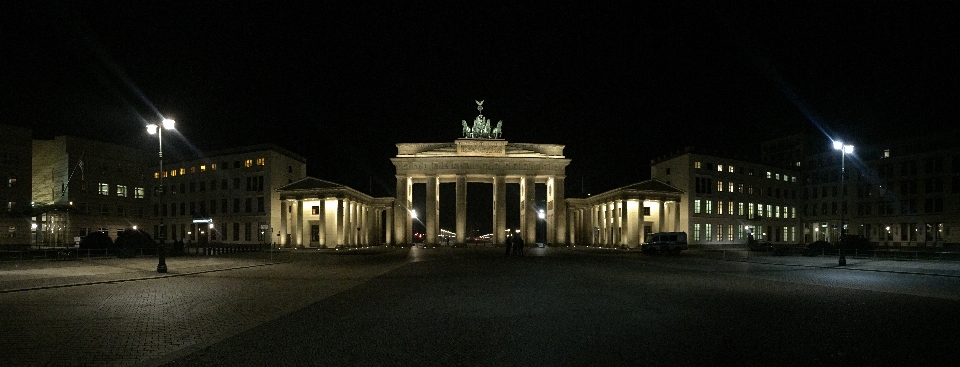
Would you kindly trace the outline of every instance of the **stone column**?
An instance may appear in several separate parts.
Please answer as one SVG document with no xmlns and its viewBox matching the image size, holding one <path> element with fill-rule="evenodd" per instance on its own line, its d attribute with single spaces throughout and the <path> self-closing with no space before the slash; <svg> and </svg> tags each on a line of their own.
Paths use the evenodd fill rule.
<svg viewBox="0 0 960 367">
<path fill-rule="evenodd" d="M 411 238 L 410 229 L 412 225 L 412 220 L 409 211 L 412 207 L 412 193 L 410 180 L 407 176 L 396 175 L 396 195 L 393 207 L 393 236 L 394 244 L 412 243 Z"/>
<path fill-rule="evenodd" d="M 320 197 L 318 204 L 318 225 L 319 229 L 318 238 L 318 246 L 322 248 L 322 247 L 326 247 L 326 229 L 325 227 L 326 223 L 326 219 L 325 215 L 326 211 L 325 198 Z"/>
<path fill-rule="evenodd" d="M 599 234 L 598 239 L 599 245 L 604 246 L 608 244 L 607 240 L 608 232 L 608 203 L 603 203 L 599 205 L 599 214 L 598 218 L 599 222 Z"/>
<path fill-rule="evenodd" d="M 287 225 L 288 227 L 287 213 L 288 209 L 287 208 L 287 200 L 281 200 L 280 209 L 281 213 L 280 214 L 281 221 L 280 219 L 280 245 L 287 245 L 287 240 L 286 242 L 288 232 Z"/>
<path fill-rule="evenodd" d="M 675 201 L 673 202 L 674 214 L 674 220 L 673 231 L 676 232 L 680 232 L 680 203 L 679 201 Z M 685 228 L 682 232 L 686 232 Z"/>
<path fill-rule="evenodd" d="M 624 229 L 623 228 L 626 222 L 625 218 L 626 212 L 626 202 L 623 200 L 616 200 L 613 204 L 613 219 L 614 223 L 612 232 L 614 240 L 612 244 L 617 246 L 621 245 L 625 245 L 623 238 Z"/>
<path fill-rule="evenodd" d="M 658 202 L 659 208 L 658 223 L 659 229 L 655 232 L 665 232 L 667 231 L 665 227 L 665 202 L 663 199 L 659 199 Z"/>
<path fill-rule="evenodd" d="M 547 225 L 548 242 L 555 244 L 567 244 L 567 212 L 565 202 L 565 187 L 564 185 L 565 177 L 561 176 L 552 177 L 552 190 L 548 189 L 548 218 Z"/>
<path fill-rule="evenodd" d="M 386 227 L 384 232 L 385 236 L 385 240 L 384 244 L 394 245 L 397 244 L 394 240 L 393 234 L 394 218 L 394 213 L 393 205 L 386 207 L 385 211 L 386 211 L 385 219 L 383 225 Z"/>
<path fill-rule="evenodd" d="M 439 224 L 439 200 L 438 177 L 432 176 L 427 178 L 426 183 L 426 204 L 424 216 L 426 231 L 426 237 L 424 241 L 427 244 L 438 244 Z"/>
<path fill-rule="evenodd" d="M 339 218 L 338 214 L 339 202 L 336 198 L 325 198 L 322 203 L 324 210 L 323 216 L 324 228 L 324 243 L 327 248 L 334 248 L 340 244 L 338 236 L 338 228 Z"/>
<path fill-rule="evenodd" d="M 536 232 L 537 216 L 535 204 L 535 177 L 527 175 L 522 177 L 521 186 L 521 215 L 522 237 L 528 245 L 536 242 Z"/>
<path fill-rule="evenodd" d="M 346 209 L 346 203 L 344 199 L 337 199 L 337 211 L 336 215 L 337 221 L 336 225 L 337 241 L 337 245 L 346 245 L 344 232 Z"/>
<path fill-rule="evenodd" d="M 638 216 L 639 220 L 638 227 L 638 240 L 641 244 L 645 242 L 645 237 L 646 233 L 645 226 L 646 221 L 645 220 L 645 215 L 644 213 L 645 209 L 644 200 L 640 198 L 639 203 L 639 211 Z"/>
<path fill-rule="evenodd" d="M 455 192 L 456 201 L 455 206 L 455 218 L 456 244 L 462 244 L 466 242 L 467 205 L 467 185 L 466 176 L 462 175 L 456 175 Z"/>
<path fill-rule="evenodd" d="M 642 209 L 639 202 L 634 199 L 624 201 L 624 213 L 623 222 L 625 227 L 623 233 L 624 239 L 623 244 L 630 247 L 634 248 L 639 245 L 638 230 L 638 226 L 639 222 L 642 217 Z"/>
<path fill-rule="evenodd" d="M 506 187 L 505 176 L 499 175 L 494 177 L 493 190 L 493 239 L 495 244 L 504 244 L 506 240 Z"/>
<path fill-rule="evenodd" d="M 295 242 L 297 246 L 303 246 L 303 234 L 304 230 L 303 219 L 303 200 L 299 198 L 296 201 L 296 222 L 294 226 Z"/>
</svg>

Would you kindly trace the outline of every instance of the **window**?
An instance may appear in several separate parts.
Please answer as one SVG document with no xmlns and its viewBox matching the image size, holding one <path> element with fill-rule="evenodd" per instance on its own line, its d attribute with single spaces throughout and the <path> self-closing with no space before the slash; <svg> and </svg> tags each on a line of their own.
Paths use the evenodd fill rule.
<svg viewBox="0 0 960 367">
<path fill-rule="evenodd" d="M 700 169 L 701 167 L 701 162 L 697 161 L 695 162 L 694 163 L 694 168 L 696 169 Z"/>
<path fill-rule="evenodd" d="M 651 210 L 651 208 L 649 207 L 644 206 L 643 209 L 643 215 L 646 216 L 650 216 Z"/>
<path fill-rule="evenodd" d="M 722 181 L 717 181 L 717 192 L 723 192 L 724 190 L 724 182 Z"/>
<path fill-rule="evenodd" d="M 314 215 L 319 215 L 319 206 L 311 206 L 311 214 Z"/>
<path fill-rule="evenodd" d="M 240 199 L 238 198 L 234 198 L 233 201 L 233 213 L 239 213 L 240 211 Z"/>
<path fill-rule="evenodd" d="M 696 241 L 700 241 L 701 238 L 700 225 L 699 223 L 695 223 L 694 226 L 694 240 Z"/>
<path fill-rule="evenodd" d="M 217 189 L 217 182 L 214 178 L 214 180 L 210 180 L 210 191 L 216 191 Z"/>
<path fill-rule="evenodd" d="M 99 190 L 99 194 L 102 195 L 109 195 L 109 184 L 105 183 L 98 183 Z"/>
<path fill-rule="evenodd" d="M 705 203 L 705 213 L 708 214 L 712 214 L 712 201 L 710 200 L 706 200 Z"/>
<path fill-rule="evenodd" d="M 108 215 L 109 213 L 109 208 L 107 205 L 103 204 L 102 203 L 99 207 L 99 214 L 104 215 Z"/>
<path fill-rule="evenodd" d="M 743 216 L 744 214 L 744 203 L 741 202 L 737 204 L 738 206 L 738 214 L 739 216 Z"/>
<path fill-rule="evenodd" d="M 665 170 L 665 174 L 668 175 L 672 174 L 671 173 L 671 172 L 670 168 L 666 168 Z"/>
<path fill-rule="evenodd" d="M 264 198 L 262 197 L 258 197 L 257 200 L 257 212 L 262 213 L 265 211 L 265 205 Z"/>
<path fill-rule="evenodd" d="M 124 214 L 125 216 L 125 207 L 121 205 L 117 207 L 117 215 L 123 216 Z"/>
<path fill-rule="evenodd" d="M 253 161 L 254 160 L 248 159 L 244 161 L 244 166 L 247 167 L 251 167 L 253 165 Z"/>
<path fill-rule="evenodd" d="M 197 167 L 193 166 L 191 167 L 190 168 L 190 173 L 192 174 L 196 173 L 196 168 Z"/>
<path fill-rule="evenodd" d="M 701 212 L 701 200 L 697 199 L 694 202 L 694 213 L 696 214 L 700 214 Z"/>
<path fill-rule="evenodd" d="M 180 168 L 179 169 L 179 174 L 181 175 L 185 175 L 186 173 L 186 169 L 182 167 Z"/>
<path fill-rule="evenodd" d="M 238 223 L 233 223 L 233 232 L 232 237 L 234 241 L 239 241 L 240 235 L 240 224 Z"/>
<path fill-rule="evenodd" d="M 712 224 L 705 224 L 705 235 L 704 237 L 706 241 L 710 241 L 712 238 Z"/>
<path fill-rule="evenodd" d="M 200 165 L 199 168 L 200 172 L 205 172 L 206 170 L 206 165 Z"/>
<path fill-rule="evenodd" d="M 244 228 L 244 240 L 246 241 L 250 241 L 252 237 L 252 228 L 251 223 L 247 222 L 249 223 L 245 223 Z"/>
<path fill-rule="evenodd" d="M 730 182 L 728 184 L 728 192 L 733 193 L 734 191 L 734 183 Z"/>
<path fill-rule="evenodd" d="M 311 233 L 311 242 L 318 242 L 320 237 L 320 226 L 318 225 L 311 225 L 310 231 Z"/>
<path fill-rule="evenodd" d="M 742 184 L 737 184 L 737 193 L 743 193 L 744 191 L 744 185 Z"/>
<path fill-rule="evenodd" d="M 127 186 L 123 185 L 117 185 L 117 196 L 122 197 L 127 197 Z"/>
<path fill-rule="evenodd" d="M 730 201 L 732 202 L 728 202 L 728 209 L 727 213 L 730 215 L 733 215 L 734 213 L 734 202 Z"/>
<path fill-rule="evenodd" d="M 210 200 L 210 214 L 216 214 L 217 212 L 217 203 L 215 199 L 214 200 Z"/>
<path fill-rule="evenodd" d="M 248 213 L 252 212 L 252 198 L 245 198 L 245 203 L 244 208 L 246 213 Z"/>
<path fill-rule="evenodd" d="M 257 158 L 256 163 L 256 165 L 260 166 L 264 166 L 265 164 L 265 158 L 261 157 L 262 158 Z"/>
<path fill-rule="evenodd" d="M 175 169 L 170 171 L 169 170 L 169 175 L 170 177 L 174 177 L 177 176 L 177 170 Z"/>
<path fill-rule="evenodd" d="M 767 171 L 766 174 L 766 178 L 768 178 L 768 179 L 772 177 L 772 175 L 770 171 Z"/>
<path fill-rule="evenodd" d="M 216 163 L 212 163 L 211 166 L 211 170 L 215 170 L 217 169 L 217 165 Z"/>
<path fill-rule="evenodd" d="M 144 188 L 142 187 L 135 187 L 134 192 L 134 197 L 138 199 L 143 199 L 144 197 Z"/>
<path fill-rule="evenodd" d="M 729 166 L 728 167 L 728 172 L 730 173 L 734 173 L 735 171 L 735 167 L 731 165 Z"/>
<path fill-rule="evenodd" d="M 13 187 L 15 183 L 16 185 L 17 179 L 16 177 L 9 177 L 8 180 L 8 187 Z"/>
<path fill-rule="evenodd" d="M 11 201 L 7 203 L 6 210 L 9 212 L 13 211 L 16 205 L 16 202 L 12 201 Z"/>
<path fill-rule="evenodd" d="M 722 224 L 718 224 L 717 227 L 717 240 L 718 242 L 723 240 L 723 230 L 724 228 Z"/>
<path fill-rule="evenodd" d="M 721 214 L 720 215 L 724 214 L 724 202 L 722 201 L 718 201 L 718 207 L 717 214 Z"/>
<path fill-rule="evenodd" d="M 733 241 L 734 239 L 734 233 L 733 226 L 734 225 L 730 224 L 727 229 L 727 240 L 729 241 Z"/>
<path fill-rule="evenodd" d="M 718 172 L 722 172 L 724 171 L 723 167 L 724 168 L 723 164 L 718 164 L 717 167 Z"/>
</svg>

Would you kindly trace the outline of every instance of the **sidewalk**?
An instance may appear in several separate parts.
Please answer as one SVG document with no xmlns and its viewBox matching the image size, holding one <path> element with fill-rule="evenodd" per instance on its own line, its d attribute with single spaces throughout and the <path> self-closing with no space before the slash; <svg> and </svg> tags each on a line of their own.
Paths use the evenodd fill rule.
<svg viewBox="0 0 960 367">
<path fill-rule="evenodd" d="M 28 290 L 54 288 L 90 284 L 118 282 L 147 279 L 182 276 L 201 273 L 269 265 L 282 261 L 279 255 L 273 261 L 266 253 L 250 253 L 218 257 L 190 256 L 168 257 L 165 262 L 168 268 L 168 273 L 160 273 L 156 271 L 158 261 L 157 257 L 143 257 L 122 259 L 114 258 L 84 258 L 66 261 L 38 260 L 0 262 L 0 293 L 8 293 Z"/>
<path fill-rule="evenodd" d="M 912 260 L 904 259 L 900 260 L 864 257 L 846 256 L 846 266 L 839 266 L 839 256 L 811 256 L 789 255 L 778 256 L 770 253 L 754 252 L 737 249 L 735 250 L 690 250 L 689 253 L 696 256 L 720 260 L 791 266 L 842 269 L 854 271 L 870 271 L 937 276 L 956 277 L 960 278 L 960 262 L 945 260 Z"/>
</svg>

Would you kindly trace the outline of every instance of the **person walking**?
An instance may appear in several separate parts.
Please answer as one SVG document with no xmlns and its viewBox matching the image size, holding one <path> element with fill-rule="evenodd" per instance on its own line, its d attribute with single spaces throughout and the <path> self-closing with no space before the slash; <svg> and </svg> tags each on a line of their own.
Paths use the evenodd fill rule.
<svg viewBox="0 0 960 367">
<path fill-rule="evenodd" d="M 514 253 L 519 256 L 524 256 L 523 248 L 524 246 L 524 242 L 519 232 L 514 235 L 513 245 L 514 249 Z"/>
<path fill-rule="evenodd" d="M 506 238 L 505 243 L 505 255 L 510 255 L 511 253 L 513 241 L 513 235 L 511 234 L 510 236 Z M 512 229 L 510 231 L 512 234 Z"/>
</svg>

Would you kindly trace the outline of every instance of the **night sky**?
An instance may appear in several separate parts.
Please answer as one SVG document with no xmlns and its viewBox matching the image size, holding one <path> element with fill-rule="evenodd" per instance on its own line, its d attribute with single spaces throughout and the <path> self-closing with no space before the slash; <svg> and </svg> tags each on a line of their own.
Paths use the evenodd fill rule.
<svg viewBox="0 0 960 367">
<path fill-rule="evenodd" d="M 695 1 L 686 5 L 574 2 L 555 2 L 548 6 L 470 2 L 441 5 L 398 3 L 375 6 L 342 1 L 337 5 L 285 5 L 278 2 L 233 1 L 189 6 L 156 1 L 37 4 L 30 2 L 0 4 L 0 124 L 31 127 L 36 138 L 70 135 L 153 149 L 156 141 L 145 133 L 144 125 L 166 116 L 176 119 L 181 137 L 163 139 L 169 155 L 188 154 L 192 147 L 206 151 L 260 143 L 275 143 L 307 158 L 308 175 L 348 185 L 376 196 L 393 195 L 395 143 L 451 142 L 460 136 L 461 119 L 471 123 L 477 113 L 475 100 L 484 100 L 484 116 L 503 122 L 504 138 L 511 142 L 566 144 L 568 197 L 600 192 L 649 178 L 649 160 L 687 146 L 731 152 L 754 152 L 761 141 L 808 129 L 823 130 L 859 145 L 912 133 L 954 127 L 960 118 L 960 21 L 957 9 L 947 2 L 871 2 L 836 5 L 718 5 Z"/>
</svg>

